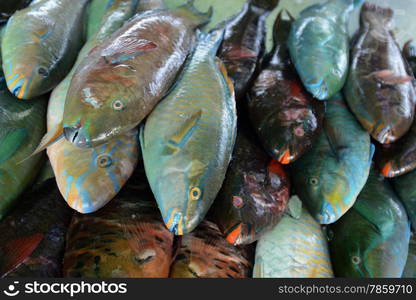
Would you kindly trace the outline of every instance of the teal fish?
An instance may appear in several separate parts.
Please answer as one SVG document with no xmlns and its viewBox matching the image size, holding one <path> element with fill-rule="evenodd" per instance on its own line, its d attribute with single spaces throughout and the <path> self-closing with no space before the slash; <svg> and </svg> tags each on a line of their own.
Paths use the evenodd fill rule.
<svg viewBox="0 0 416 300">
<path fill-rule="evenodd" d="M 216 31 L 207 36 L 201 34 L 199 43 L 172 91 L 156 108 L 149 117 L 141 132 L 141 143 L 146 173 L 167 227 L 177 235 L 189 233 L 201 222 L 214 200 L 223 182 L 228 165 L 231 159 L 236 133 L 236 112 L 234 92 L 231 81 L 226 74 L 225 67 L 215 55 L 224 35 L 221 31 Z"/>
<path fill-rule="evenodd" d="M 9 90 L 19 99 L 30 99 L 46 93 L 53 89 L 69 72 L 83 43 L 84 31 L 84 14 L 86 6 L 89 0 L 43 0 L 33 2 L 30 6 L 15 13 L 8 21 L 2 44 L 3 68 Z"/>
<path fill-rule="evenodd" d="M 393 179 L 392 182 L 395 190 L 402 201 L 405 207 L 410 220 L 412 224 L 412 228 L 416 231 L 416 191 L 414 187 L 416 186 L 416 171 L 413 171 L 407 174 Z"/>
<path fill-rule="evenodd" d="M 298 197 L 295 196 L 290 199 L 288 212 L 278 224 L 271 230 L 267 232 L 259 239 L 256 249 L 253 277 L 258 278 L 324 278 L 333 277 L 333 273 L 326 238 L 320 226 L 302 205 Z"/>
<path fill-rule="evenodd" d="M 81 213 L 91 213 L 99 209 L 109 202 L 120 190 L 132 173 L 137 163 L 139 149 L 137 128 L 132 130 L 102 145 L 93 148 L 83 149 L 76 146 L 64 139 L 60 140 L 48 147 L 47 152 L 54 171 L 59 188 L 69 206 Z M 48 108 L 48 130 L 52 131 L 62 123 L 64 112 L 65 101 L 69 86 L 77 66 L 94 46 L 98 45 L 107 38 L 136 12 L 137 0 L 106 0 L 106 4 L 101 0 L 101 4 L 106 7 L 105 13 L 101 15 L 101 25 L 80 52 L 77 62 L 72 70 L 52 93 Z M 88 27 L 97 20 L 93 19 L 88 21 Z"/>
<path fill-rule="evenodd" d="M 410 239 L 409 250 L 406 265 L 402 275 L 402 277 L 407 278 L 416 278 L 416 237 L 414 233 Z"/>
<path fill-rule="evenodd" d="M 343 277 L 363 277 L 368 278 L 391 277 L 396 278 L 401 276 L 406 263 L 410 236 L 410 227 L 405 210 L 387 180 L 376 170 L 372 169 L 369 179 L 353 207 L 337 222 L 330 227 L 329 233 L 331 258 L 336 276 Z"/>
<path fill-rule="evenodd" d="M 293 25 L 290 33 L 288 44 L 292 60 L 306 89 L 316 98 L 320 100 L 326 100 L 332 97 L 343 88 L 347 77 L 349 65 L 349 39 L 347 23 L 351 12 L 362 4 L 363 0 L 328 0 L 322 3 L 312 5 L 301 12 L 300 15 Z"/>
<path fill-rule="evenodd" d="M 341 95 L 339 94 L 327 101 L 327 110 L 322 131 L 312 149 L 292 165 L 293 183 L 298 194 L 316 220 L 322 224 L 329 224 L 336 221 L 351 208 L 367 180 L 375 147 L 370 144 L 370 136 L 360 125 L 348 109 Z"/>
</svg>

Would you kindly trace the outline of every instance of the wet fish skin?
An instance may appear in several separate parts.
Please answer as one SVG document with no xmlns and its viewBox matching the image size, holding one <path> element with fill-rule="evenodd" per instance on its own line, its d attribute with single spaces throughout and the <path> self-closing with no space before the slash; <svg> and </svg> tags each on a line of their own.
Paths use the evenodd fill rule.
<svg viewBox="0 0 416 300">
<path fill-rule="evenodd" d="M 135 127 L 152 111 L 155 106 L 168 91 L 175 80 L 187 56 L 194 45 L 195 35 L 195 30 L 210 20 L 212 9 L 205 13 L 197 12 L 191 2 L 174 10 L 157 10 L 138 15 L 113 35 L 111 39 L 93 49 L 79 66 L 72 80 L 65 105 L 64 122 L 64 133 L 67 140 L 80 147 L 93 147 L 103 143 L 128 131 Z"/>
<path fill-rule="evenodd" d="M 241 11 L 236 15 L 227 20 L 218 27 L 225 30 L 225 36 L 221 47 L 218 53 L 218 57 L 223 61 L 230 77 L 233 81 L 237 100 L 240 100 L 246 93 L 253 78 L 253 76 L 258 67 L 259 62 L 265 51 L 266 25 L 265 27 L 266 20 L 271 12 L 278 4 L 280 0 L 248 0 Z"/>
<path fill-rule="evenodd" d="M 173 255 L 173 235 L 165 227 L 155 204 L 150 190 L 145 183 L 144 176 L 139 176 L 134 178 L 110 204 L 101 210 L 91 215 L 75 214 L 69 229 L 64 261 L 64 277 L 109 278 L 163 278 L 168 277 Z"/>
<path fill-rule="evenodd" d="M 408 256 L 405 268 L 402 275 L 403 278 L 416 278 L 416 238 L 414 234 L 413 233 L 410 240 Z"/>
<path fill-rule="evenodd" d="M 382 177 L 376 170 L 372 169 L 369 179 L 353 207 L 337 222 L 330 227 L 330 250 L 335 273 L 339 277 L 368 278 L 401 277 L 406 261 L 410 236 L 410 227 L 405 210 L 387 180 Z"/>
<path fill-rule="evenodd" d="M 295 196 L 290 199 L 289 206 L 296 204 L 296 209 L 289 208 L 288 212 L 276 226 L 271 230 L 265 233 L 259 240 L 256 247 L 255 262 L 253 274 L 253 278 L 327 278 L 334 277 L 331 264 L 327 242 L 323 232 L 320 226 L 302 205 L 299 199 Z"/>
<path fill-rule="evenodd" d="M 272 228 L 279 222 L 286 209 L 290 191 L 290 183 L 288 174 L 278 162 L 270 159 L 266 153 L 256 145 L 256 140 L 248 129 L 241 125 L 238 133 L 232 161 L 227 172 L 226 179 L 213 207 L 215 221 L 228 242 L 234 245 L 250 244 L 256 241 L 263 233 Z"/>
<path fill-rule="evenodd" d="M 371 143 L 369 134 L 362 128 L 348 109 L 340 93 L 326 103 L 326 117 L 324 121 L 323 130 L 311 150 L 291 165 L 292 181 L 298 194 L 314 218 L 321 224 L 329 224 L 335 222 L 351 208 L 367 180 L 374 152 L 374 147 Z"/>
<path fill-rule="evenodd" d="M 217 226 L 210 221 L 204 220 L 192 233 L 185 235 L 181 238 L 180 245 L 177 254 L 173 263 L 172 262 L 170 277 L 173 278 L 248 278 L 251 272 L 252 264 L 249 257 L 249 252 L 246 248 L 236 247 L 230 244 L 225 240 Z"/>
<path fill-rule="evenodd" d="M 352 51 L 352 57 L 351 70 L 345 88 L 346 98 L 351 109 L 363 127 L 371 134 L 374 139 L 383 144 L 390 144 L 404 136 L 409 129 L 413 121 L 416 101 L 416 93 L 413 85 L 414 77 L 403 57 L 392 31 L 393 11 L 367 2 L 363 7 L 361 13 L 361 25 L 357 40 Z"/>
<path fill-rule="evenodd" d="M 293 20 L 287 21 L 282 19 L 283 11 L 278 14 L 274 27 L 274 47 L 264 60 L 262 70 L 252 86 L 248 103 L 248 113 L 254 128 L 263 146 L 271 157 L 283 164 L 289 164 L 295 161 L 310 149 L 320 133 L 323 121 L 325 108 L 324 103 L 313 98 L 304 88 L 292 64 L 287 47 L 287 40 Z"/>
<path fill-rule="evenodd" d="M 0 277 L 60 277 L 62 274 L 62 261 L 66 232 L 70 222 L 72 212 L 65 204 L 53 179 L 50 179 L 26 192 L 20 199 L 19 203 L 9 216 L 4 219 L 0 223 L 0 231 L 2 234 L 2 239 L 0 242 Z"/>
<path fill-rule="evenodd" d="M 3 67 L 9 90 L 19 99 L 32 99 L 53 89 L 69 72 L 83 43 L 84 31 L 84 16 L 85 8 L 89 0 L 46 0 L 34 2 L 28 7 L 15 13 L 8 21 L 2 44 Z"/>
<path fill-rule="evenodd" d="M 236 109 L 233 89 L 231 81 L 226 74 L 225 67 L 215 55 L 223 36 L 221 31 L 216 31 L 207 36 L 201 35 L 198 44 L 171 93 L 159 104 L 148 118 L 141 130 L 141 144 L 147 177 L 149 181 L 167 227 L 178 236 L 191 232 L 203 219 L 221 188 L 232 153 L 236 134 Z"/>
<path fill-rule="evenodd" d="M 414 188 L 416 181 L 416 170 L 409 173 L 399 177 L 393 179 L 392 182 L 394 188 L 397 194 L 400 198 L 405 207 L 411 223 L 414 231 L 416 231 L 416 192 Z"/>
</svg>

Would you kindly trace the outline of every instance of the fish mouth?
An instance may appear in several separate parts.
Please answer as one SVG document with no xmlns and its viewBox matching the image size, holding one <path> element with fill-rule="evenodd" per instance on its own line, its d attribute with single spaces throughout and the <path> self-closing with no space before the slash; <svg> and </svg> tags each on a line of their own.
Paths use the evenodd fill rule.
<svg viewBox="0 0 416 300">
<path fill-rule="evenodd" d="M 86 136 L 81 127 L 77 126 L 73 127 L 64 127 L 63 132 L 64 130 L 64 135 L 67 140 L 76 146 L 82 148 L 88 148 L 89 146 L 89 141 Z"/>
<path fill-rule="evenodd" d="M 169 231 L 175 234 L 176 235 L 182 235 L 187 233 L 186 227 L 184 225 L 183 214 L 177 210 L 173 210 L 171 214 L 166 218 L 165 223 L 165 224 Z"/>
<path fill-rule="evenodd" d="M 331 224 L 337 221 L 341 216 L 333 209 L 332 205 L 328 203 L 324 203 L 320 212 L 320 213 L 315 216 L 316 220 L 321 224 L 326 225 Z"/>
<path fill-rule="evenodd" d="M 8 83 L 8 87 L 10 91 L 13 95 L 19 99 L 26 99 L 27 89 L 27 82 L 29 81 L 23 78 L 22 79 L 20 75 L 16 77 L 18 78 L 14 80 L 13 81 L 14 76 Z"/>
</svg>

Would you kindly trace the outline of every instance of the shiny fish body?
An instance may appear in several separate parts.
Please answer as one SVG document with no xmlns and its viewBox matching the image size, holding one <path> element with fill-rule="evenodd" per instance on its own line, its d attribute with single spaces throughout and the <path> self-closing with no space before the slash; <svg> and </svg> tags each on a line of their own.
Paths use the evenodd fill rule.
<svg viewBox="0 0 416 300">
<path fill-rule="evenodd" d="M 300 203 L 300 209 L 291 215 L 290 210 L 273 229 L 265 233 L 259 240 L 256 247 L 255 262 L 253 274 L 253 278 L 324 278 L 333 277 L 333 273 L 330 260 L 327 242 L 320 226 Z M 301 202 L 298 198 L 292 197 L 290 202 L 294 201 Z"/>
<path fill-rule="evenodd" d="M 232 161 L 228 170 L 222 189 L 214 203 L 214 219 L 229 243 L 235 245 L 250 244 L 256 241 L 262 234 L 276 225 L 281 218 L 286 209 L 290 191 L 289 177 L 283 168 L 277 161 L 270 159 L 264 151 L 256 146 L 256 141 L 247 129 L 240 128 L 238 133 Z"/>
<path fill-rule="evenodd" d="M 221 188 L 234 146 L 236 131 L 236 111 L 234 95 L 231 81 L 227 76 L 224 66 L 215 57 L 215 53 L 222 39 L 222 33 L 218 31 L 206 36 L 202 35 L 195 51 L 185 67 L 173 90 L 156 108 L 149 117 L 141 133 L 141 143 L 146 173 L 167 227 L 177 235 L 189 233 L 201 222 Z"/>
<path fill-rule="evenodd" d="M 28 7 L 15 13 L 8 21 L 2 44 L 3 67 L 9 90 L 19 99 L 32 99 L 53 89 L 69 72 L 83 43 L 84 29 L 83 21 L 85 8 L 89 0 L 45 0 L 34 2 Z"/>
<path fill-rule="evenodd" d="M 363 7 L 361 13 L 361 27 L 352 51 L 352 60 L 350 72 L 345 89 L 345 93 L 349 106 L 363 127 L 371 134 L 374 139 L 383 144 L 389 144 L 403 137 L 410 127 L 414 118 L 414 108 L 416 101 L 416 93 L 412 83 L 413 75 L 408 65 L 405 61 L 392 31 L 393 27 L 393 11 L 367 2 Z"/>
<path fill-rule="evenodd" d="M 237 100 L 241 99 L 245 94 L 247 90 L 258 65 L 259 61 L 264 53 L 265 49 L 266 27 L 265 23 L 268 16 L 271 12 L 278 4 L 280 0 L 248 0 L 244 6 L 240 13 L 226 21 L 221 27 L 225 29 L 225 35 L 224 40 L 218 54 L 219 58 L 223 61 L 230 77 L 233 81 Z"/>
<path fill-rule="evenodd" d="M 289 164 L 295 161 L 310 149 L 320 133 L 324 117 L 324 103 L 313 98 L 304 88 L 291 62 L 286 43 L 293 21 L 284 21 L 281 12 L 276 20 L 274 28 L 274 48 L 264 60 L 262 71 L 255 80 L 251 90 L 248 105 L 248 112 L 254 128 L 265 150 L 275 159 L 284 164 Z"/>
<path fill-rule="evenodd" d="M 414 234 L 413 234 L 410 240 L 408 256 L 405 268 L 403 272 L 402 277 L 407 278 L 416 278 L 416 238 Z"/>
<path fill-rule="evenodd" d="M 392 183 L 397 194 L 400 198 L 405 207 L 410 220 L 411 221 L 413 230 L 416 231 L 416 192 L 415 188 L 416 182 L 416 171 L 413 171 L 407 174 L 393 179 Z"/>
<path fill-rule="evenodd" d="M 173 235 L 165 228 L 150 191 L 147 186 L 143 185 L 143 177 L 139 176 L 139 183 L 129 183 L 123 191 L 107 206 L 98 212 L 90 215 L 83 215 L 77 214 L 73 219 L 68 233 L 67 244 L 64 259 L 64 277 L 111 278 L 164 278 L 169 276 L 169 269 L 172 262 L 173 252 Z"/>
<path fill-rule="evenodd" d="M 196 28 L 204 24 L 210 20 L 212 10 L 205 14 L 198 12 L 192 5 L 192 1 L 174 10 L 156 10 L 138 15 L 114 34 L 111 39 L 94 48 L 78 67 L 72 79 L 65 105 L 64 122 L 64 133 L 67 140 L 80 147 L 93 147 L 108 141 L 113 138 L 125 133 L 135 127 L 147 116 L 166 93 L 174 82 L 187 56 L 194 45 Z"/>
<path fill-rule="evenodd" d="M 24 194 L 19 203 L 9 216 L 0 222 L 0 230 L 2 237 L 0 244 L 0 277 L 58 277 L 62 276 L 62 260 L 66 233 L 73 212 L 66 206 L 53 179 L 50 179 Z"/>
<path fill-rule="evenodd" d="M 84 149 L 77 147 L 65 139 L 62 139 L 48 147 L 47 152 L 53 168 L 59 188 L 69 206 L 81 213 L 91 213 L 99 209 L 109 202 L 120 190 L 132 173 L 137 163 L 139 150 L 137 129 L 133 129 L 127 133 L 102 145 L 92 148 Z M 48 130 L 52 131 L 62 123 L 66 96 L 68 91 L 69 85 L 77 66 L 92 48 L 107 38 L 135 13 L 137 0 L 108 0 L 105 5 L 106 9 L 105 13 L 101 14 L 101 26 L 82 49 L 76 64 L 72 70 L 53 92 L 50 99 L 48 109 Z M 88 26 L 91 23 L 89 19 Z"/>
<path fill-rule="evenodd" d="M 19 102 L 7 89 L 6 85 L 0 83 L 0 188 L 0 219 L 3 218 L 21 193 L 34 181 L 43 161 L 43 157 L 39 155 L 26 159 L 36 148 L 46 130 L 44 122 L 46 115 L 46 99 L 43 97 L 31 102 Z"/>
<path fill-rule="evenodd" d="M 358 195 L 366 183 L 370 169 L 374 148 L 371 144 L 369 135 L 358 123 L 348 109 L 340 94 L 339 94 L 327 102 L 327 110 L 322 132 L 312 149 L 292 165 L 293 183 L 297 193 L 317 221 L 322 224 L 329 224 L 336 221 L 352 207 Z"/>
<path fill-rule="evenodd" d="M 326 100 L 332 97 L 343 88 L 348 73 L 349 63 L 349 38 L 347 24 L 348 19 L 353 9 L 360 6 L 363 0 L 329 0 L 311 6 L 302 11 L 292 27 L 288 42 L 292 60 L 306 89 L 315 97 L 320 100 Z"/>
<path fill-rule="evenodd" d="M 172 263 L 170 277 L 173 278 L 246 278 L 250 276 L 252 264 L 249 259 L 249 253 L 246 249 L 230 245 L 223 237 L 217 226 L 210 221 L 204 220 L 193 232 L 182 237 L 178 251 L 174 262 Z"/>
<path fill-rule="evenodd" d="M 345 214 L 341 219 L 330 227 L 330 251 L 336 277 L 359 277 L 372 278 L 389 277 L 396 278 L 401 276 L 406 263 L 410 234 L 410 228 L 405 210 L 388 182 L 373 169 L 365 186 L 352 209 Z"/>
</svg>

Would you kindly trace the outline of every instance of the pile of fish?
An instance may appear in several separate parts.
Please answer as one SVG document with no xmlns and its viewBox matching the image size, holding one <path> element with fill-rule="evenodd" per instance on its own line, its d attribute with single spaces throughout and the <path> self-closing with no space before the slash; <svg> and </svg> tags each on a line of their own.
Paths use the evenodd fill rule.
<svg viewBox="0 0 416 300">
<path fill-rule="evenodd" d="M 0 73 L 0 233 L 0 277 L 95 277 L 172 278 L 391 277 L 416 277 L 415 233 L 416 229 L 416 47 L 411 40 L 401 49 L 395 39 L 393 10 L 360 0 L 325 0 L 304 9 L 296 19 L 288 10 L 281 9 L 272 28 L 273 48 L 266 52 L 266 19 L 279 5 L 279 0 L 247 0 L 241 11 L 208 32 L 204 31 L 215 10 L 199 11 L 191 0 L 175 8 L 168 8 L 163 0 L 33 0 L 29 1 L 2 1 L 0 5 L 1 68 Z M 361 9 L 360 28 L 352 40 L 347 28 L 351 13 Z M 48 178 L 48 167 L 52 168 L 53 178 Z"/>
</svg>

